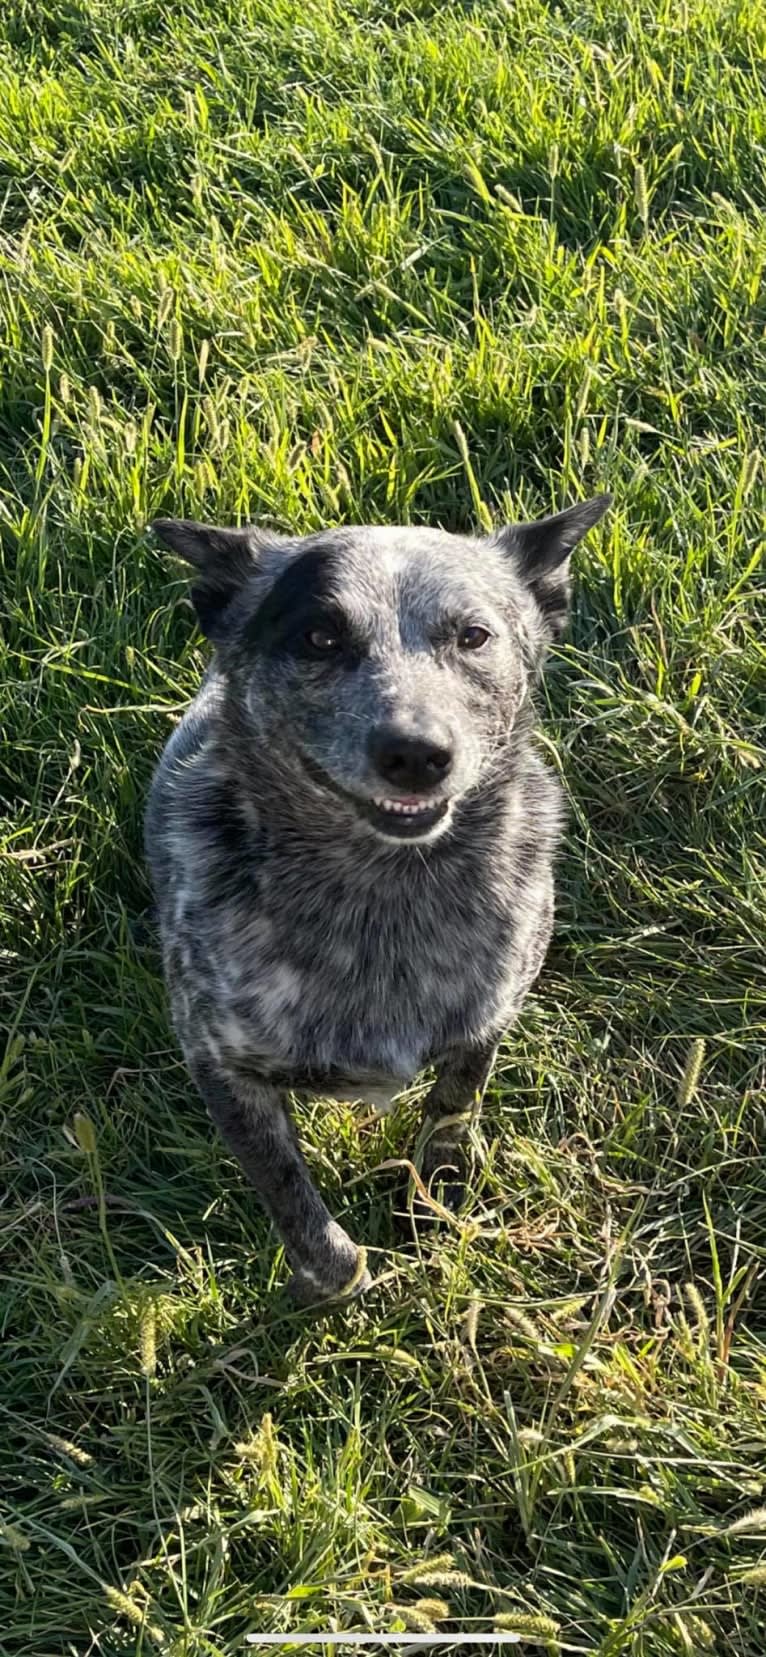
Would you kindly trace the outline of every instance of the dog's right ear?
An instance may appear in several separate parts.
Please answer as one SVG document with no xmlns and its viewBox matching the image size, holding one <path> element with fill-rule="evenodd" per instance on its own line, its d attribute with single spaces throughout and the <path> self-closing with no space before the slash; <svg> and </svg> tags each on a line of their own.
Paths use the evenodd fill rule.
<svg viewBox="0 0 766 1657">
<path fill-rule="evenodd" d="M 569 574 L 570 555 L 589 530 L 601 519 L 611 504 L 611 496 L 606 493 L 576 504 L 554 515 L 526 523 L 508 525 L 498 533 L 496 541 L 510 559 L 536 601 L 549 638 L 556 639 L 562 631 L 566 621 L 570 593 Z"/>
<path fill-rule="evenodd" d="M 226 632 L 225 616 L 231 602 L 255 571 L 260 551 L 269 540 L 278 540 L 277 535 L 266 537 L 254 526 L 223 528 L 183 519 L 157 519 L 149 526 L 164 545 L 194 567 L 198 577 L 191 589 L 191 596 L 202 632 L 214 642 L 219 642 Z"/>
</svg>

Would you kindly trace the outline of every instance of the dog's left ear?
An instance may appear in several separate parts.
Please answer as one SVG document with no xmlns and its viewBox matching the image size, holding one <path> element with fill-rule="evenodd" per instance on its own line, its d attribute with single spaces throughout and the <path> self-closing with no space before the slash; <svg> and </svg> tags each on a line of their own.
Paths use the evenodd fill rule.
<svg viewBox="0 0 766 1657">
<path fill-rule="evenodd" d="M 558 513 L 532 522 L 510 525 L 499 532 L 496 541 L 513 562 L 519 574 L 534 596 L 551 638 L 558 638 L 566 623 L 570 597 L 569 560 L 573 550 L 591 528 L 598 523 L 611 504 L 611 495 L 603 494 Z"/>
<path fill-rule="evenodd" d="M 202 632 L 215 643 L 226 635 L 226 614 L 231 602 L 253 574 L 264 546 L 281 538 L 274 534 L 264 534 L 256 526 L 220 527 L 183 519 L 157 519 L 149 526 L 164 546 L 194 567 L 196 578 L 190 592 Z"/>
</svg>

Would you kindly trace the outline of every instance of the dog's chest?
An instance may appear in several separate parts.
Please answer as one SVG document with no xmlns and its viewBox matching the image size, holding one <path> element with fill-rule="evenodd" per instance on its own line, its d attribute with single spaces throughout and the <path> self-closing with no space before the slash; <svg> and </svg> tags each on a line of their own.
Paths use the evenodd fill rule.
<svg viewBox="0 0 766 1657">
<path fill-rule="evenodd" d="M 261 884 L 256 904 L 234 903 L 213 951 L 214 994 L 213 1038 L 218 1046 L 267 1070 L 326 1075 L 392 1078 L 404 1083 L 447 1046 L 478 1038 L 501 1019 L 514 973 L 509 948 L 513 923 L 507 904 L 475 907 L 469 892 L 459 904 L 451 893 L 433 893 L 422 903 L 401 894 L 303 891 L 301 903 L 293 902 L 290 890 L 266 879 Z"/>
</svg>

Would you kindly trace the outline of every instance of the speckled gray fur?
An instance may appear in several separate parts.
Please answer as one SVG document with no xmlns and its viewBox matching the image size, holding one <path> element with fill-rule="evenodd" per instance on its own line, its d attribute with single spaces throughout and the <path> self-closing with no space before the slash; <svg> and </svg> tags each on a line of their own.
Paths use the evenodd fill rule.
<svg viewBox="0 0 766 1657">
<path fill-rule="evenodd" d="M 436 1078 L 425 1107 L 433 1123 L 466 1112 L 484 1089 L 498 1038 L 511 1025 L 544 960 L 553 921 L 553 861 L 561 815 L 559 786 L 533 745 L 532 693 L 549 643 L 566 620 L 569 553 L 609 504 L 603 496 L 550 518 L 478 540 L 425 529 L 350 527 L 299 540 L 164 519 L 154 526 L 161 540 L 196 569 L 192 600 L 216 651 L 205 681 L 160 758 L 146 814 L 146 847 L 156 892 L 173 1020 L 191 1075 L 283 1237 L 296 1297 L 307 1302 L 363 1289 L 369 1281 L 358 1248 L 328 1213 L 303 1161 L 286 1105 L 289 1090 L 384 1102 L 430 1065 Z M 381 778 L 372 737 L 383 729 L 449 756 L 449 771 L 409 789 Z M 424 1176 L 459 1159 L 460 1122 L 435 1130 L 426 1147 Z M 374 801 L 424 798 L 421 818 L 406 821 Z"/>
</svg>

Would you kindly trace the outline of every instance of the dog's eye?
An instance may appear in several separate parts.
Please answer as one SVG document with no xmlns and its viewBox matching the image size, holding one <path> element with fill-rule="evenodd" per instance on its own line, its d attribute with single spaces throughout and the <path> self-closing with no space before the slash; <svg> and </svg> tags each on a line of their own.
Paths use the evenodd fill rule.
<svg viewBox="0 0 766 1657">
<path fill-rule="evenodd" d="M 458 646 L 464 650 L 479 650 L 486 644 L 490 637 L 489 631 L 485 628 L 478 625 L 470 625 L 462 629 L 458 635 Z"/>
<path fill-rule="evenodd" d="M 340 647 L 340 638 L 327 628 L 318 627 L 307 631 L 306 640 L 312 651 L 319 655 L 329 655 L 337 651 Z"/>
</svg>

